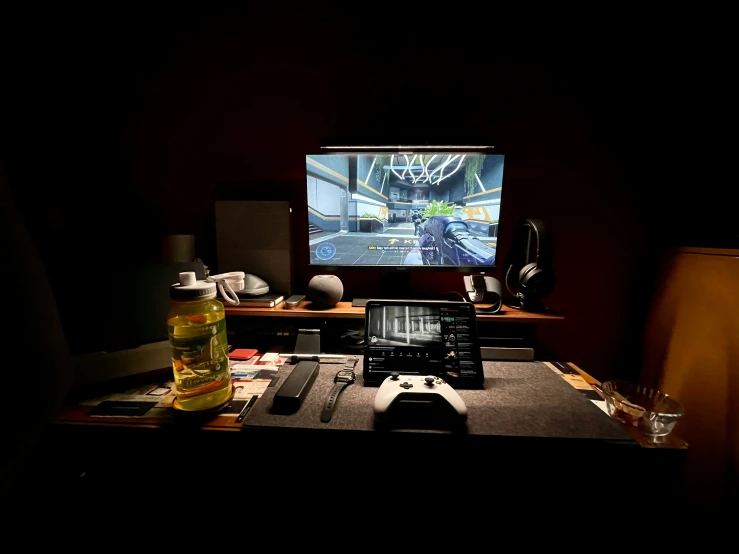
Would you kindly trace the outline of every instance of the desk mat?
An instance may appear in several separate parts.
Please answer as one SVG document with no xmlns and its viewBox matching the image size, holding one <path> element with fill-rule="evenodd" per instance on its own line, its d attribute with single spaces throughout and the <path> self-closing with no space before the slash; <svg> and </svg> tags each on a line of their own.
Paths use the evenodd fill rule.
<svg viewBox="0 0 739 554">
<path fill-rule="evenodd" d="M 484 361 L 483 366 L 485 378 L 483 390 L 458 390 L 468 409 L 467 433 L 474 435 L 492 435 L 514 437 L 574 438 L 634 441 L 624 429 L 541 362 L 494 362 Z M 278 372 L 279 381 L 262 396 L 252 409 L 245 422 L 246 427 L 280 427 L 306 429 L 329 429 L 363 431 L 375 430 L 373 403 L 378 387 L 364 385 L 362 378 L 361 356 L 356 369 L 357 381 L 342 393 L 330 423 L 320 423 L 320 414 L 333 383 L 334 374 L 344 366 L 337 364 L 322 364 L 317 378 L 300 409 L 291 415 L 270 414 L 273 396 L 295 366 L 285 364 Z"/>
</svg>

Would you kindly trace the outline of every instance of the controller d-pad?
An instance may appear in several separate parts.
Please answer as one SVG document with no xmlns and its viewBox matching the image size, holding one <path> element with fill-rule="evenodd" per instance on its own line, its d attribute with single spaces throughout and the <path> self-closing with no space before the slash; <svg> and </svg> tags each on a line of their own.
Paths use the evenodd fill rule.
<svg viewBox="0 0 739 554">
<path fill-rule="evenodd" d="M 413 388 L 413 385 L 407 382 L 405 382 L 398 385 L 402 388 L 407 389 Z"/>
</svg>

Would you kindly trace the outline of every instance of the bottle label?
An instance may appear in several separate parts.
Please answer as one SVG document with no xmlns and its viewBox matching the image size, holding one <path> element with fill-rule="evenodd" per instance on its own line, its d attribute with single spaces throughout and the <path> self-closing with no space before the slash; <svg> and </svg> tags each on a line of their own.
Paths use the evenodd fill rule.
<svg viewBox="0 0 739 554">
<path fill-rule="evenodd" d="M 179 397 L 203 394 L 226 386 L 226 382 L 230 382 L 230 374 L 228 362 L 228 348 L 225 317 L 215 322 L 200 324 L 190 319 L 183 325 L 170 325 L 170 341 L 176 389 Z"/>
</svg>

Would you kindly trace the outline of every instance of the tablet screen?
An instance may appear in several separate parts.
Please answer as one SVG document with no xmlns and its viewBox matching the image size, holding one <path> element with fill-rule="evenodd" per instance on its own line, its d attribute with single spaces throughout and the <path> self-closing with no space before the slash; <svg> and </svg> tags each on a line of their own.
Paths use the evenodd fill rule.
<svg viewBox="0 0 739 554">
<path fill-rule="evenodd" d="M 392 372 L 410 375 L 434 375 L 442 378 L 455 388 L 480 388 L 484 381 L 474 305 L 466 302 L 370 300 L 367 304 L 365 317 L 366 343 L 364 355 L 363 378 L 366 384 L 379 384 Z"/>
</svg>

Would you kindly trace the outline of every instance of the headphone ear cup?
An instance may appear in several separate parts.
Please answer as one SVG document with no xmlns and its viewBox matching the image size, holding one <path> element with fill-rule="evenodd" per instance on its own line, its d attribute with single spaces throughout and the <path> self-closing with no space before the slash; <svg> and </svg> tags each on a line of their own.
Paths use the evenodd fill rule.
<svg viewBox="0 0 739 554">
<path fill-rule="evenodd" d="M 528 283 L 533 275 L 537 272 L 537 263 L 529 263 L 519 270 L 518 281 L 519 287 L 524 290 L 528 288 Z"/>
<path fill-rule="evenodd" d="M 550 269 L 537 269 L 528 276 L 526 290 L 539 299 L 546 297 L 553 291 L 556 281 L 554 272 Z"/>
</svg>

